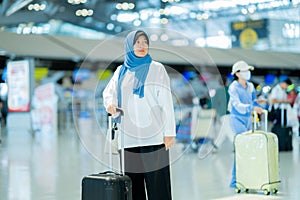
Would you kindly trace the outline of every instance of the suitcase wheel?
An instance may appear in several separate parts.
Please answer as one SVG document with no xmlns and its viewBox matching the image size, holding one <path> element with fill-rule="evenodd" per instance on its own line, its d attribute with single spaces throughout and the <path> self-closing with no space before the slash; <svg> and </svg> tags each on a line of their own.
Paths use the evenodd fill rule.
<svg viewBox="0 0 300 200">
<path fill-rule="evenodd" d="M 274 194 L 276 194 L 278 191 L 277 187 L 276 189 L 275 187 L 272 192 Z"/>
<path fill-rule="evenodd" d="M 235 188 L 235 192 L 238 193 L 242 192 L 241 191 L 241 189 L 239 188 Z"/>
<path fill-rule="evenodd" d="M 269 195 L 270 193 L 271 192 L 267 189 L 265 189 L 264 192 L 265 195 Z"/>
</svg>

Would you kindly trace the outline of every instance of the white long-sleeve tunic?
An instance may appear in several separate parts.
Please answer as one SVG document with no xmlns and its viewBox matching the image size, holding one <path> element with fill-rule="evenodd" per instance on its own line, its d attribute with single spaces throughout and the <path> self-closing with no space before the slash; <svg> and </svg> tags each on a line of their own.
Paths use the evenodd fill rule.
<svg viewBox="0 0 300 200">
<path fill-rule="evenodd" d="M 142 98 L 133 94 L 133 85 L 135 77 L 135 73 L 128 70 L 125 75 L 125 77 L 122 82 L 121 91 L 122 103 L 121 103 L 124 115 L 119 126 L 119 133 L 124 135 L 124 148 L 132 147 L 145 146 L 163 144 L 163 136 L 175 136 L 176 134 L 174 111 L 171 89 L 170 88 L 170 79 L 164 67 L 160 62 L 152 61 L 150 65 L 146 80 L 144 86 L 144 97 Z M 103 95 L 104 104 L 105 108 L 112 104 L 118 105 L 117 91 L 119 70 L 120 72 L 120 65 L 115 72 L 112 78 L 104 90 Z"/>
</svg>

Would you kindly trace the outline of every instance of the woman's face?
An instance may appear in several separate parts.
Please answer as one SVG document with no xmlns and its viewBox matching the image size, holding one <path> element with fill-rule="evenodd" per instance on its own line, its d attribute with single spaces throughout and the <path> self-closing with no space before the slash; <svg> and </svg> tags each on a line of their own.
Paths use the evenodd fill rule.
<svg viewBox="0 0 300 200">
<path fill-rule="evenodd" d="M 283 82 L 280 84 L 282 89 L 286 90 L 287 89 L 289 85 L 287 83 Z"/>
<path fill-rule="evenodd" d="M 145 57 L 148 53 L 148 43 L 147 39 L 145 35 L 141 35 L 136 41 L 133 47 L 134 47 L 134 54 L 138 57 Z"/>
<path fill-rule="evenodd" d="M 236 73 L 236 76 L 240 79 L 246 80 L 246 81 L 250 80 L 251 76 L 251 72 L 248 70 L 244 70 L 246 71 L 241 71 Z"/>
</svg>

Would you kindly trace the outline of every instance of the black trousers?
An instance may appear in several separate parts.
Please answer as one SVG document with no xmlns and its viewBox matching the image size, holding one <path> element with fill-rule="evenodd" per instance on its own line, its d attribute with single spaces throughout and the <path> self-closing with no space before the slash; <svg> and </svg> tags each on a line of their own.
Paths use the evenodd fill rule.
<svg viewBox="0 0 300 200">
<path fill-rule="evenodd" d="M 132 190 L 133 200 L 171 200 L 171 186 L 170 179 L 169 156 L 169 151 L 166 151 L 164 144 L 160 145 L 148 146 L 129 148 L 125 148 L 125 174 L 131 178 L 132 182 Z"/>
</svg>

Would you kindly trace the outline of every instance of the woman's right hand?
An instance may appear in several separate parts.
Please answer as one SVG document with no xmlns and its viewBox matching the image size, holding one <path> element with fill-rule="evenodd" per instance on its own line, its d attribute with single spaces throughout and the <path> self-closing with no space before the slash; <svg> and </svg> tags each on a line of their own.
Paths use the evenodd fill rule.
<svg viewBox="0 0 300 200">
<path fill-rule="evenodd" d="M 106 111 L 110 114 L 117 114 L 118 113 L 117 110 L 117 105 L 113 104 L 109 105 L 106 109 Z"/>
<path fill-rule="evenodd" d="M 258 107 L 254 107 L 254 111 L 258 113 L 259 114 L 261 114 L 263 110 L 262 108 Z"/>
</svg>

